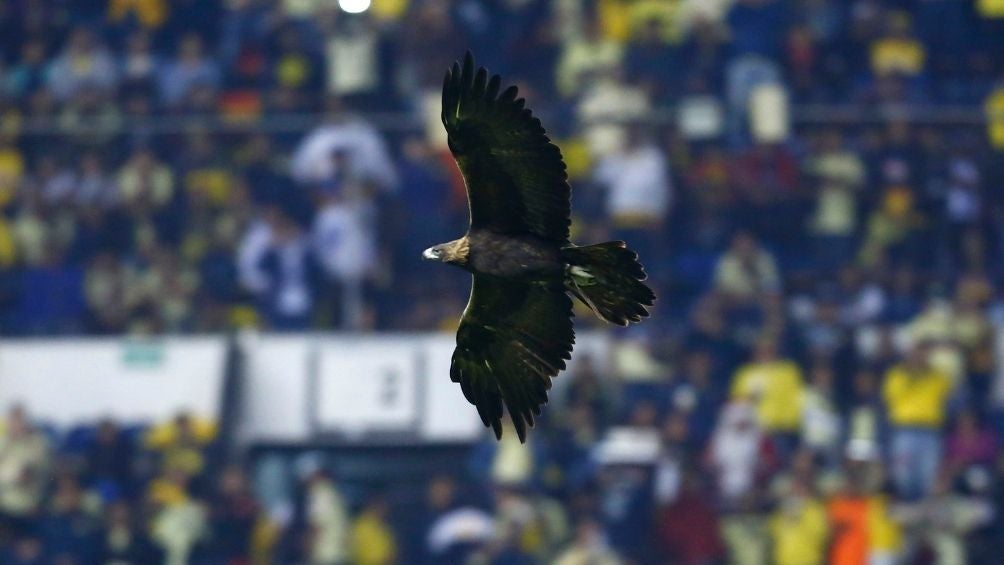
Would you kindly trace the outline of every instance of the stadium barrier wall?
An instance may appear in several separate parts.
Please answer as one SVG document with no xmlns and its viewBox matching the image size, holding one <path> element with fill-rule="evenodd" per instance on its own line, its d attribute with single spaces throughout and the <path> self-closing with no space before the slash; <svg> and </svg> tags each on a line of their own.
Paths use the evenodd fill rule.
<svg viewBox="0 0 1004 565">
<path fill-rule="evenodd" d="M 66 428 L 76 425 L 92 423 L 103 417 L 111 417 L 129 425 L 163 421 L 184 410 L 200 417 L 219 419 L 222 398 L 222 382 L 226 361 L 227 341 L 225 337 L 170 337 L 150 340 L 111 338 L 79 339 L 20 339 L 0 341 L 0 410 L 15 404 L 23 404 L 34 418 L 49 425 Z"/>
<path fill-rule="evenodd" d="M 238 445 L 332 443 L 458 443 L 478 440 L 485 428 L 448 373 L 455 338 L 449 333 L 351 335 L 329 334 L 245 334 L 237 336 L 169 337 L 150 339 L 105 338 L 0 340 L 0 411 L 22 403 L 36 420 L 58 428 L 92 424 L 106 416 L 127 424 L 146 424 L 164 421 L 181 412 L 226 422 Z M 607 365 L 610 343 L 607 334 L 585 332 L 579 335 L 570 370 L 588 354 L 601 368 Z M 559 398 L 567 380 L 558 376 L 551 399 Z"/>
<path fill-rule="evenodd" d="M 238 439 L 243 444 L 358 443 L 447 443 L 476 441 L 484 430 L 475 410 L 465 400 L 460 389 L 449 377 L 450 360 L 455 343 L 453 334 L 428 333 L 424 334 L 373 334 L 364 336 L 327 334 L 288 335 L 246 335 L 236 341 L 247 357 Z M 606 334 L 586 332 L 577 336 L 577 352 L 587 352 L 602 368 L 609 357 L 609 338 Z M 559 396 L 566 379 L 555 380 L 555 394 Z M 569 369 L 582 359 L 581 355 L 572 359 Z"/>
</svg>

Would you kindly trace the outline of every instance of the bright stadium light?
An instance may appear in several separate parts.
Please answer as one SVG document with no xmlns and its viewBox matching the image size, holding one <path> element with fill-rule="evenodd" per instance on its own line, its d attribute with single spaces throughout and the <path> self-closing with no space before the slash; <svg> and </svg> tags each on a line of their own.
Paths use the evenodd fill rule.
<svg viewBox="0 0 1004 565">
<path fill-rule="evenodd" d="M 356 14 L 364 12 L 370 8 L 371 0 L 339 0 L 339 6 L 344 12 Z"/>
</svg>

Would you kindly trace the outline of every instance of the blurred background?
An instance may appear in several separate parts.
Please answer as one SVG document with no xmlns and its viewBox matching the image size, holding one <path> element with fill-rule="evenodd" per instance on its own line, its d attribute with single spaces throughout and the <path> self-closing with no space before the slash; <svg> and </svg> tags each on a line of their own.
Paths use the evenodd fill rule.
<svg viewBox="0 0 1004 565">
<path fill-rule="evenodd" d="M 1004 530 L 1003 384 L 1004 265 L 1004 0 L 6 0 L 0 4 L 0 563 L 391 564 L 1000 564 Z M 442 73 L 468 49 L 522 92 L 565 155 L 574 189 L 574 241 L 626 240 L 639 251 L 660 299 L 649 321 L 615 331 L 581 315 L 574 361 L 556 380 L 550 402 L 527 444 L 491 438 L 448 375 L 453 334 L 470 286 L 466 273 L 420 262 L 421 250 L 464 233 L 466 196 L 437 119 Z"/>
</svg>

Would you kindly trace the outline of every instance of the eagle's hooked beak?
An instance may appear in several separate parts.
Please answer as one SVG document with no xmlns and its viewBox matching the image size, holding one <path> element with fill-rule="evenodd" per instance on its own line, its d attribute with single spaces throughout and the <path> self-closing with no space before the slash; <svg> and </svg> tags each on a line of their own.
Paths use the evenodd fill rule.
<svg viewBox="0 0 1004 565">
<path fill-rule="evenodd" d="M 426 260 L 439 260 L 439 253 L 432 246 L 423 251 L 422 257 Z"/>
</svg>

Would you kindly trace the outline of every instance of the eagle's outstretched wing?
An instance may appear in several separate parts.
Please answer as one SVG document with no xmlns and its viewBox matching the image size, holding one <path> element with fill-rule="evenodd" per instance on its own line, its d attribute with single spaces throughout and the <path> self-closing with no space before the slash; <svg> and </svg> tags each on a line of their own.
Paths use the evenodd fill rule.
<svg viewBox="0 0 1004 565">
<path fill-rule="evenodd" d="M 560 151 L 549 139 L 540 123 L 525 106 L 522 98 L 518 99 L 515 85 L 500 93 L 501 78 L 496 74 L 490 78 L 483 67 L 475 72 L 473 56 L 468 51 L 462 67 L 456 62 L 445 75 L 442 99 L 442 120 L 448 133 L 449 146 L 464 176 L 468 192 L 472 229 L 485 229 L 508 234 L 530 233 L 559 244 L 568 243 L 570 216 L 570 189 Z"/>
<path fill-rule="evenodd" d="M 573 347 L 572 302 L 559 283 L 524 283 L 475 274 L 470 298 L 457 334 L 457 346 L 451 362 L 451 380 L 459 383 L 467 400 L 475 405 L 484 424 L 493 428 L 496 437 L 500 438 L 503 403 L 506 407 L 521 442 L 525 441 L 527 427 L 534 424 L 533 415 L 540 415 L 540 406 L 547 401 L 547 391 L 551 386 L 551 378 L 564 368 Z"/>
</svg>

